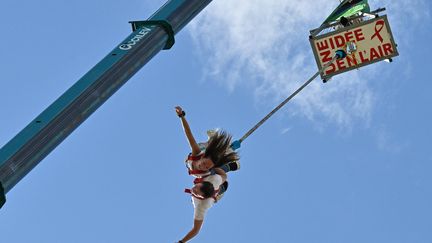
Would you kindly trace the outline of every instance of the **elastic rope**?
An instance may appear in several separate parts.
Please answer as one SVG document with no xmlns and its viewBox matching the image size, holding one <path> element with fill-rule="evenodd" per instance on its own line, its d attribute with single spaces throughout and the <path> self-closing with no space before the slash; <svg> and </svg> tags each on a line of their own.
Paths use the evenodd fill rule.
<svg viewBox="0 0 432 243">
<path fill-rule="evenodd" d="M 242 142 L 248 137 L 256 130 L 266 121 L 275 113 L 294 97 L 308 85 L 322 72 L 330 66 L 336 59 L 341 58 L 337 55 L 335 55 L 332 60 L 327 63 L 299 88 L 281 103 L 268 114 L 252 128 L 244 135 L 243 136 L 239 141 Z"/>
</svg>

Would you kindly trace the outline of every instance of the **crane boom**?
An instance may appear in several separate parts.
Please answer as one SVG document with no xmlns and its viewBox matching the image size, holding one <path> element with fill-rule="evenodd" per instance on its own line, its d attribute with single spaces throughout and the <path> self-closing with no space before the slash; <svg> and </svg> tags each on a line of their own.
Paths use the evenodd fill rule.
<svg viewBox="0 0 432 243">
<path fill-rule="evenodd" d="M 174 43 L 174 36 L 202 10 L 209 4 L 212 0 L 170 0 L 146 21 L 132 21 L 133 33 L 118 45 L 104 58 L 47 108 L 5 145 L 0 150 L 0 208 L 5 201 L 5 194 L 10 190 L 43 159 L 54 149 L 98 108 L 107 100 L 141 68 L 154 56 L 163 49 L 169 49 Z"/>
</svg>

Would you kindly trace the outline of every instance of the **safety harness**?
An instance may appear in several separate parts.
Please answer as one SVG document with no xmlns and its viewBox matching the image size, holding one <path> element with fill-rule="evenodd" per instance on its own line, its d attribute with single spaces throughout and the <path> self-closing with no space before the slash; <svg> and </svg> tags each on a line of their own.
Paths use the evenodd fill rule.
<svg viewBox="0 0 432 243">
<path fill-rule="evenodd" d="M 193 166 L 187 166 L 188 170 L 188 174 L 193 176 L 196 177 L 193 181 L 194 185 L 204 182 L 204 178 L 214 174 L 214 172 L 210 171 L 194 170 L 189 167 Z M 199 155 L 195 155 L 189 154 L 186 160 L 187 164 L 189 161 L 191 165 L 193 161 L 197 161 L 204 157 L 204 153 L 200 153 Z M 192 196 L 200 200 L 204 200 L 207 199 L 200 195 L 193 193 L 191 189 L 187 188 L 183 192 L 188 193 Z M 211 198 L 213 198 L 217 203 L 217 199 L 219 190 L 220 189 L 216 190 Z"/>
<path fill-rule="evenodd" d="M 188 174 L 193 176 L 197 178 L 203 178 L 208 176 L 212 174 L 212 172 L 211 171 L 207 171 L 197 170 L 192 169 L 192 163 L 201 159 L 204 155 L 204 153 L 200 153 L 199 155 L 195 155 L 189 154 L 186 160 L 186 162 L 188 170 Z M 187 165 L 190 163 L 190 166 Z"/>
</svg>

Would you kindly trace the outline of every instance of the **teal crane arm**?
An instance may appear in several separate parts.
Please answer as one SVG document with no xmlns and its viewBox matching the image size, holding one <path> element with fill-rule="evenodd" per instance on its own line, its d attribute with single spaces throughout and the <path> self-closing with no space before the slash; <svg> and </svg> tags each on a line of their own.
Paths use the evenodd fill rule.
<svg viewBox="0 0 432 243">
<path fill-rule="evenodd" d="M 146 21 L 132 21 L 133 32 L 103 59 L 31 122 L 19 133 L 0 149 L 0 208 L 4 203 L 6 194 L 58 145 L 107 100 L 141 68 L 163 49 L 169 49 L 174 43 L 174 36 L 202 10 L 209 4 L 212 0 L 170 0 Z"/>
</svg>

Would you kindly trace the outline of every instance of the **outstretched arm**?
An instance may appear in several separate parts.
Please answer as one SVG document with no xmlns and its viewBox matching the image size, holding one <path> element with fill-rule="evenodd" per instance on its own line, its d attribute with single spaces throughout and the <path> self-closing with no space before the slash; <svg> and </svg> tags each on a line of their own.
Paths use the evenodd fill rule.
<svg viewBox="0 0 432 243">
<path fill-rule="evenodd" d="M 187 138 L 192 151 L 192 155 L 198 155 L 201 151 L 194 137 L 187 121 L 185 117 L 185 113 L 184 112 L 180 106 L 176 106 L 178 107 L 175 107 L 177 115 L 181 118 L 182 125 L 186 136 Z"/>
<path fill-rule="evenodd" d="M 186 243 L 189 240 L 196 236 L 199 232 L 203 223 L 203 220 L 194 220 L 194 224 L 192 229 L 180 242 Z"/>
</svg>

